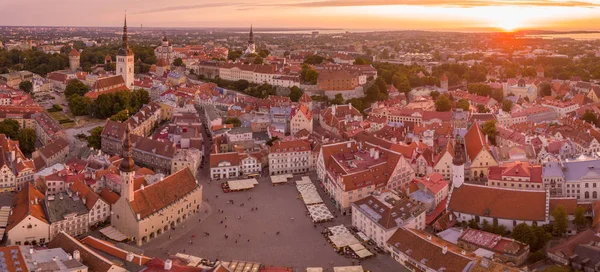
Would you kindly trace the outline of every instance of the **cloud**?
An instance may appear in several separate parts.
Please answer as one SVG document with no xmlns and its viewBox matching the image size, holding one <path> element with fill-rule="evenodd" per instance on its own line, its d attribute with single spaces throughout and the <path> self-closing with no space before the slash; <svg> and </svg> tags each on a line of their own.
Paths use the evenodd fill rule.
<svg viewBox="0 0 600 272">
<path fill-rule="evenodd" d="M 441 0 L 323 0 L 319 1 L 300 2 L 281 4 L 275 4 L 280 6 L 301 7 L 336 7 L 359 6 L 403 5 L 418 6 L 434 6 L 457 7 L 469 8 L 470 7 L 493 6 L 516 6 L 563 7 L 600 7 L 600 3 L 589 1 L 560 1 L 538 0 L 461 0 L 457 1 Z"/>
<path fill-rule="evenodd" d="M 188 10 L 197 9 L 203 9 L 221 7 L 225 7 L 238 6 L 245 3 L 229 2 L 226 2 L 222 3 L 210 3 L 195 5 L 186 5 L 172 6 L 154 9 L 145 10 L 134 13 L 137 14 L 143 14 L 158 13 L 176 11 Z"/>
</svg>

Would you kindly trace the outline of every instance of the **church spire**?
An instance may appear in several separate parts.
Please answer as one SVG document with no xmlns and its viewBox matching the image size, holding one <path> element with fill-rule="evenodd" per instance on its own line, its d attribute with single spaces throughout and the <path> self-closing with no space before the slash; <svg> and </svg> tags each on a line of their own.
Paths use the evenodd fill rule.
<svg viewBox="0 0 600 272">
<path fill-rule="evenodd" d="M 122 46 L 124 49 L 128 48 L 128 41 L 127 28 L 127 24 L 126 13 L 125 15 L 123 31 L 122 42 L 123 40 Z"/>
<path fill-rule="evenodd" d="M 122 146 L 123 154 L 123 159 L 120 163 L 119 168 L 121 172 L 133 172 L 135 163 L 132 157 L 132 145 L 130 135 L 130 128 L 129 124 L 126 124 L 125 134 L 125 138 Z"/>
<path fill-rule="evenodd" d="M 248 43 L 250 44 L 254 44 L 253 33 L 253 27 L 251 24 L 251 27 L 249 35 L 249 39 Z"/>
</svg>

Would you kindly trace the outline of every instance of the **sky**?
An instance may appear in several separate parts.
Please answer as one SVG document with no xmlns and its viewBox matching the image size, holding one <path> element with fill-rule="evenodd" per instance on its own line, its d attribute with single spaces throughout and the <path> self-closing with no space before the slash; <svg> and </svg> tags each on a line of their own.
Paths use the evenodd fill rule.
<svg viewBox="0 0 600 272">
<path fill-rule="evenodd" d="M 510 31 L 520 29 L 567 30 L 600 30 L 600 0 L 51 0 L 0 0 L 0 25 L 55 26 L 120 26 L 126 11 L 130 28 L 142 25 L 146 27 L 246 27 L 252 24 L 257 28 L 328 28 L 396 30 L 416 29 L 423 30 L 461 30 L 494 29 Z"/>
</svg>

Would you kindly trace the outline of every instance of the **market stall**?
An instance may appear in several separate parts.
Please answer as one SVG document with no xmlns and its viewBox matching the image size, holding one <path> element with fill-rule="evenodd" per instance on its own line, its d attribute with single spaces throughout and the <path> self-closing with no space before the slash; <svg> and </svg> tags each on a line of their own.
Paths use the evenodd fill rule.
<svg viewBox="0 0 600 272">
<path fill-rule="evenodd" d="M 311 205 L 307 206 L 310 216 L 312 219 L 314 223 L 319 223 L 329 221 L 333 219 L 334 217 L 325 204 L 317 204 L 315 205 Z"/>
<path fill-rule="evenodd" d="M 253 178 L 254 179 L 234 180 L 228 181 L 224 183 L 222 183 L 222 188 L 225 192 L 238 191 L 248 190 L 254 188 L 255 185 L 259 185 L 257 180 Z"/>
</svg>

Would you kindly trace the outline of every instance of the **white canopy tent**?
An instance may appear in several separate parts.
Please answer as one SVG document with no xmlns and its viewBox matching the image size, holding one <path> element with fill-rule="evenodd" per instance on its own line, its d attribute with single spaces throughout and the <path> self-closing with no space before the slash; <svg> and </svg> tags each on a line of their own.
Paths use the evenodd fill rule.
<svg viewBox="0 0 600 272">
<path fill-rule="evenodd" d="M 258 184 L 258 183 L 257 179 L 252 179 L 236 180 L 228 181 L 228 183 L 230 190 L 234 191 L 241 190 L 245 190 L 254 188 L 254 186 Z"/>
<path fill-rule="evenodd" d="M 364 268 L 363 270 L 362 266 L 346 266 L 344 267 L 334 267 L 334 272 L 364 272 Z"/>
<path fill-rule="evenodd" d="M 316 223 L 325 221 L 333 219 L 334 217 L 325 204 L 317 204 L 315 205 L 311 205 L 307 206 L 307 208 L 314 223 L 315 222 Z"/>
<path fill-rule="evenodd" d="M 100 230 L 101 233 L 106 236 L 113 240 L 118 241 L 122 241 L 128 238 L 127 237 L 127 236 L 112 226 L 110 226 Z"/>
</svg>

